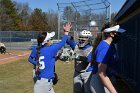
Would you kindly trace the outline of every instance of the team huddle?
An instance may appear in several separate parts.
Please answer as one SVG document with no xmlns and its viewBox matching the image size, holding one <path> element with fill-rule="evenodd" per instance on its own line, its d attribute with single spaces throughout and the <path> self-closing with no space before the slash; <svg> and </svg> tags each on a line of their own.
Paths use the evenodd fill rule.
<svg viewBox="0 0 140 93">
<path fill-rule="evenodd" d="M 111 79 L 113 76 L 117 75 L 117 69 L 116 65 L 118 61 L 117 51 L 116 50 L 115 45 L 120 39 L 120 35 L 126 30 L 122 29 L 121 29 L 119 25 L 105 24 L 100 32 L 94 40 L 94 43 L 90 43 L 92 42 L 92 38 L 93 36 L 91 32 L 86 29 L 80 32 L 78 37 L 78 41 L 76 42 L 73 38 L 69 38 L 68 35 L 72 27 L 71 23 L 69 21 L 64 27 L 63 25 L 64 30 L 64 34 L 60 42 L 56 44 L 52 44 L 52 39 L 55 35 L 55 32 L 47 33 L 49 32 L 44 32 L 40 34 L 37 38 L 38 46 L 32 49 L 32 51 L 28 59 L 28 61 L 34 65 L 33 71 L 34 87 L 34 93 L 55 93 L 53 88 L 53 84 L 56 84 L 58 80 L 57 79 L 57 75 L 55 72 L 55 63 L 57 60 L 57 54 L 60 49 L 66 44 L 67 44 L 73 49 L 75 58 L 74 67 L 73 88 L 73 93 L 117 93 L 117 91 L 112 82 Z"/>
</svg>

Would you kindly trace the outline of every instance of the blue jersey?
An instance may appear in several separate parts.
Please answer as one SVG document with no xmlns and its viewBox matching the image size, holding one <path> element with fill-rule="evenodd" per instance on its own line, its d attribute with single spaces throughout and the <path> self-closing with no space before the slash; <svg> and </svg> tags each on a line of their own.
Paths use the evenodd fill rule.
<svg viewBox="0 0 140 93">
<path fill-rule="evenodd" d="M 65 44 L 68 38 L 68 35 L 64 35 L 62 39 L 59 43 L 50 45 L 51 46 L 43 46 L 40 50 L 40 55 L 39 60 L 40 68 L 39 66 L 40 70 L 38 76 L 40 78 L 45 78 L 50 79 L 54 77 L 54 72 L 55 58 L 57 54 L 57 53 Z M 36 53 L 35 51 L 33 55 L 36 55 Z M 30 63 L 34 63 L 33 61 Z M 35 61 L 36 65 L 37 63 Z"/>
<path fill-rule="evenodd" d="M 74 50 L 77 44 L 75 41 L 68 39 L 67 42 L 73 50 Z M 90 62 L 91 61 L 92 51 L 88 54 L 87 58 L 88 58 L 86 62 Z M 92 46 L 89 44 L 88 43 L 85 47 L 81 48 L 81 50 L 85 50 L 90 47 Z M 87 71 L 92 71 L 93 70 L 93 66 L 89 66 L 87 70 L 85 71 L 89 72 Z"/>
<path fill-rule="evenodd" d="M 36 55 L 37 51 L 36 48 L 38 47 L 34 47 L 32 50 L 32 51 L 28 59 L 28 61 L 34 65 L 34 68 L 37 64 L 37 60 L 36 62 L 37 54 Z"/>
<path fill-rule="evenodd" d="M 68 37 L 67 35 L 64 35 L 62 39 L 63 40 L 58 43 L 59 44 L 55 44 L 48 46 L 43 46 L 45 47 L 41 48 L 40 53 L 39 64 L 40 62 L 40 71 L 38 76 L 40 77 L 38 78 L 45 78 L 49 79 L 54 77 L 54 70 L 55 60 L 55 56 L 56 56 L 58 51 L 64 46 Z"/>
<path fill-rule="evenodd" d="M 107 65 L 107 74 L 109 75 L 113 74 L 114 70 L 115 71 L 116 57 L 116 52 L 115 48 L 113 44 L 110 45 L 103 40 L 102 40 L 97 47 L 95 51 L 95 61 L 98 63 L 102 63 Z M 96 64 L 96 69 L 98 69 L 97 65 Z"/>
</svg>

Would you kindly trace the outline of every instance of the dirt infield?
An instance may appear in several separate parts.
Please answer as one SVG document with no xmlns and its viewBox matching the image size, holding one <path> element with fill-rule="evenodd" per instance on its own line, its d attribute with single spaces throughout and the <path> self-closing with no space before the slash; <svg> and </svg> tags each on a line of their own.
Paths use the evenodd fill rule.
<svg viewBox="0 0 140 93">
<path fill-rule="evenodd" d="M 17 60 L 27 57 L 30 53 L 30 51 L 28 50 L 9 50 L 5 53 L 7 54 L 0 54 L 0 65 L 10 63 Z"/>
</svg>

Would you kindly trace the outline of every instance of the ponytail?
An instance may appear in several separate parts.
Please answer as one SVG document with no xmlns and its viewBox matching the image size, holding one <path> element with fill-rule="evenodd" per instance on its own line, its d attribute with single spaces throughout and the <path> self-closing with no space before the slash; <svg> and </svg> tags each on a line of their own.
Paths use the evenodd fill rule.
<svg viewBox="0 0 140 93">
<path fill-rule="evenodd" d="M 36 68 L 36 74 L 38 74 L 39 73 L 39 62 L 40 50 L 43 46 L 42 47 L 42 42 L 43 42 L 47 34 L 48 33 L 45 32 L 41 33 L 41 35 L 38 35 L 37 40 L 38 45 L 37 46 L 36 50 L 37 50 L 36 56 L 37 66 L 38 68 Z"/>
<path fill-rule="evenodd" d="M 95 58 L 94 54 L 96 49 L 98 45 L 101 41 L 103 36 L 101 31 L 100 33 L 98 33 L 96 38 L 95 39 L 93 44 L 93 48 L 91 60 L 91 61 L 92 66 L 95 62 Z"/>
<path fill-rule="evenodd" d="M 37 42 L 38 44 L 36 50 L 37 48 L 37 55 L 41 54 L 40 53 L 40 49 L 42 48 L 42 43 L 46 37 L 47 33 L 46 32 L 43 32 L 43 34 L 42 32 L 40 36 L 39 34 L 37 38 Z M 39 57 L 38 55 L 37 57 Z"/>
</svg>

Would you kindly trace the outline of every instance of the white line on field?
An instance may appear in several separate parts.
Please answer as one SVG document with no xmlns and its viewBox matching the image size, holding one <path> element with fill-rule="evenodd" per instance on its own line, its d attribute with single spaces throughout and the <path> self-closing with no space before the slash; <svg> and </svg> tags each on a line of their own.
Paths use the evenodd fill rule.
<svg viewBox="0 0 140 93">
<path fill-rule="evenodd" d="M 19 55 L 15 56 L 6 58 L 0 59 L 0 61 L 10 59 L 20 57 L 28 55 L 30 53 L 25 53 L 27 54 Z"/>
</svg>

